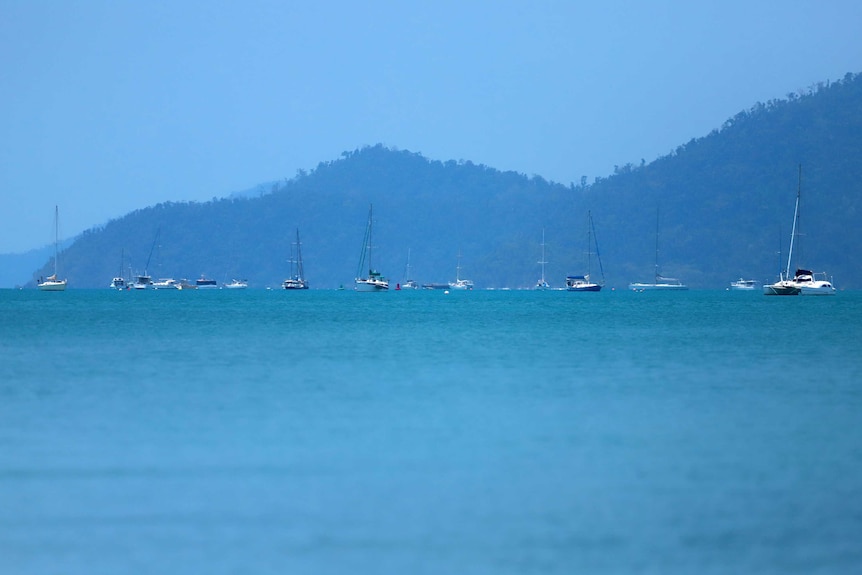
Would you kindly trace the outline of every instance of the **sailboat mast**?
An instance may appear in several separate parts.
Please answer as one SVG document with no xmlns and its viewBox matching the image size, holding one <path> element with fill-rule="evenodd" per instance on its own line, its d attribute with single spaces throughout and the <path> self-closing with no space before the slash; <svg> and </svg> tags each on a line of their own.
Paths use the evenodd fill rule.
<svg viewBox="0 0 862 575">
<path fill-rule="evenodd" d="M 295 279 L 304 279 L 304 274 L 301 252 L 301 246 L 298 228 L 296 230 L 296 274 Z"/>
<path fill-rule="evenodd" d="M 146 275 L 150 275 L 148 270 L 153 252 L 156 246 L 160 236 L 161 226 L 158 226 L 157 233 L 152 244 L 147 260 L 144 273 Z"/>
<path fill-rule="evenodd" d="M 600 267 L 600 271 L 602 279 L 602 285 L 604 285 L 605 281 L 604 273 L 598 246 L 597 237 L 595 232 L 594 223 L 591 216 L 591 212 L 588 212 L 589 226 L 590 230 L 592 233 L 592 239 L 596 249 L 597 259 Z"/>
<path fill-rule="evenodd" d="M 545 264 L 547 263 L 545 260 L 545 230 L 543 227 L 542 234 L 542 241 L 541 245 L 542 249 L 541 254 L 542 254 L 540 263 L 541 265 L 541 282 L 543 286 L 545 283 Z"/>
<path fill-rule="evenodd" d="M 59 233 L 58 214 L 58 207 L 59 206 L 55 205 L 55 223 L 54 258 L 54 275 L 56 279 L 58 271 L 58 237 Z"/>
<path fill-rule="evenodd" d="M 410 260 L 410 248 L 408 248 L 408 250 L 405 271 L 405 281 L 412 279 Z"/>
<path fill-rule="evenodd" d="M 368 235 L 368 248 L 367 246 L 368 253 L 368 261 L 369 273 L 373 270 L 371 255 L 372 251 L 372 239 L 373 217 L 373 207 L 374 206 L 370 205 L 369 210 Z"/>
<path fill-rule="evenodd" d="M 369 274 L 373 270 L 373 266 L 371 264 L 371 246 L 372 234 L 373 206 L 369 205 L 369 215 L 363 242 L 361 254 L 357 271 L 356 278 L 366 277 L 364 271 L 367 264 Z"/>
<path fill-rule="evenodd" d="M 799 209 L 801 190 L 801 163 L 799 169 L 798 184 L 796 202 L 794 214 L 794 218 L 791 236 L 791 239 L 785 275 L 786 278 L 790 278 L 791 261 L 793 252 L 794 240 L 799 233 L 798 229 L 799 223 Z"/>
<path fill-rule="evenodd" d="M 588 210 L 588 232 L 587 255 L 588 259 L 587 272 L 587 279 L 590 280 L 591 272 L 591 260 L 592 238 L 592 231 L 590 226 L 591 220 L 591 216 Z"/>
<path fill-rule="evenodd" d="M 660 278 L 659 271 L 658 257 L 659 249 L 659 208 L 657 207 L 656 225 L 655 244 L 655 283 L 658 284 L 659 276 Z"/>
</svg>

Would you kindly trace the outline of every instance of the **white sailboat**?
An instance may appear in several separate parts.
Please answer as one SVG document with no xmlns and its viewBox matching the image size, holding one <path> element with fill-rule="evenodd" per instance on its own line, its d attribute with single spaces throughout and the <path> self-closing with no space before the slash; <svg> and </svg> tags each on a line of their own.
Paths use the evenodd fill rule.
<svg viewBox="0 0 862 575">
<path fill-rule="evenodd" d="M 784 270 L 781 269 L 781 251 L 780 247 L 778 252 L 779 264 L 779 269 L 778 280 L 770 284 L 768 283 L 763 285 L 762 288 L 764 295 L 781 295 L 786 296 L 799 294 L 799 290 L 792 282 L 789 276 L 790 259 L 788 257 L 787 268 Z M 792 254 L 793 238 L 795 234 L 795 227 L 791 234 L 791 245 L 790 249 Z M 794 215 L 794 227 L 796 222 L 796 212 Z M 779 245 L 781 243 L 779 238 Z"/>
<path fill-rule="evenodd" d="M 566 287 L 567 291 L 583 292 L 599 292 L 603 287 L 605 282 L 603 270 L 594 229 L 594 224 L 591 216 L 591 212 L 588 212 L 588 230 L 587 253 L 587 275 L 566 276 Z M 601 284 L 591 281 L 591 252 L 594 242 L 602 278 Z"/>
<path fill-rule="evenodd" d="M 301 250 L 301 245 L 298 228 L 296 229 L 295 256 L 292 255 L 290 262 L 291 266 L 291 273 L 290 277 L 284 280 L 282 284 L 282 288 L 288 290 L 299 290 L 308 289 L 308 283 L 304 277 L 304 271 Z"/>
<path fill-rule="evenodd" d="M 420 289 L 419 284 L 412 277 L 410 261 L 410 250 L 408 247 L 407 261 L 405 270 L 404 279 L 401 284 L 397 287 L 400 289 Z"/>
<path fill-rule="evenodd" d="M 654 283 L 643 283 L 637 282 L 629 284 L 629 289 L 635 291 L 684 291 L 689 288 L 679 280 L 680 279 L 661 276 L 659 272 L 658 254 L 659 238 L 659 213 L 657 209 L 656 227 L 655 268 Z"/>
<path fill-rule="evenodd" d="M 136 276 L 135 281 L 132 285 L 132 288 L 138 290 L 145 290 L 153 288 L 153 281 L 148 271 L 151 259 L 160 236 L 160 231 L 161 227 L 159 227 L 153 241 L 147 260 L 144 272 L 143 274 Z"/>
<path fill-rule="evenodd" d="M 449 282 L 449 288 L 456 290 L 472 290 L 474 286 L 473 282 L 471 280 L 465 279 L 460 278 L 460 271 L 461 267 L 460 263 L 461 257 L 461 253 L 459 249 L 458 259 L 458 263 L 456 267 L 456 280 L 453 282 Z"/>
<path fill-rule="evenodd" d="M 363 245 L 355 280 L 355 291 L 362 292 L 375 292 L 388 291 L 389 287 L 389 281 L 373 268 L 371 257 L 372 245 L 373 206 L 369 205 L 369 213 Z M 363 271 L 368 268 L 367 276 Z"/>
<path fill-rule="evenodd" d="M 172 290 L 179 289 L 179 282 L 172 278 L 166 278 L 162 277 L 157 280 L 152 282 L 151 287 L 155 290 Z M 154 241 L 154 248 L 156 249 L 157 261 L 157 268 L 161 269 L 161 244 L 155 245 Z M 160 234 L 160 227 L 157 236 L 157 241 Z M 148 263 L 147 267 L 149 267 L 149 258 Z"/>
<path fill-rule="evenodd" d="M 795 238 L 800 235 L 799 229 L 801 186 L 801 164 L 799 168 L 798 184 L 790 246 L 787 263 L 784 273 L 779 275 L 779 280 L 773 284 L 763 286 L 764 295 L 835 295 L 836 291 L 831 282 L 826 277 L 826 272 L 816 274 L 810 270 L 797 267 L 796 272 L 791 280 L 790 273 Z"/>
<path fill-rule="evenodd" d="M 39 289 L 42 291 L 65 291 L 67 284 L 67 279 L 62 280 L 58 279 L 58 237 L 59 233 L 58 214 L 58 207 L 55 205 L 55 228 L 54 251 L 53 265 L 54 269 L 54 273 L 37 284 Z"/>
<path fill-rule="evenodd" d="M 541 266 L 541 278 L 537 282 L 535 289 L 540 290 L 545 290 L 550 289 L 550 285 L 548 283 L 545 278 L 545 264 L 547 263 L 545 260 L 545 231 L 543 227 L 542 233 L 541 254 L 541 258 L 539 262 L 538 262 Z"/>
<path fill-rule="evenodd" d="M 127 282 L 123 276 L 124 260 L 124 250 L 121 250 L 121 257 L 120 274 L 113 278 L 109 286 L 110 289 L 123 290 L 127 288 Z"/>
<path fill-rule="evenodd" d="M 810 270 L 797 267 L 792 283 L 800 290 L 800 295 L 835 295 L 836 291 L 832 283 L 827 277 L 826 272 L 815 273 Z M 796 234 L 800 234 L 799 226 L 801 187 L 802 168 L 800 164 L 799 169 L 796 209 L 796 218 L 794 223 Z"/>
</svg>

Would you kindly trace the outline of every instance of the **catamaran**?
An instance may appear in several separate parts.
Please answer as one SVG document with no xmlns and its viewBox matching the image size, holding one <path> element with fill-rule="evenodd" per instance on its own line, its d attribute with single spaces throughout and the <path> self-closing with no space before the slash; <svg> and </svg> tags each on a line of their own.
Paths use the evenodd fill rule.
<svg viewBox="0 0 862 575">
<path fill-rule="evenodd" d="M 801 179 L 802 169 L 800 164 L 799 171 L 797 193 L 788 259 L 784 272 L 779 274 L 779 279 L 775 283 L 764 285 L 763 289 L 764 295 L 835 295 L 836 291 L 831 282 L 826 277 L 825 271 L 818 275 L 808 269 L 798 268 L 791 280 L 790 273 L 795 238 L 800 235 L 799 229 L 801 186 Z"/>
<path fill-rule="evenodd" d="M 472 290 L 474 286 L 473 282 L 468 279 L 464 279 L 460 278 L 460 273 L 461 267 L 460 263 L 461 257 L 460 249 L 459 251 L 458 258 L 458 263 L 456 267 L 456 280 L 453 282 L 449 282 L 449 288 L 456 290 Z"/>
</svg>

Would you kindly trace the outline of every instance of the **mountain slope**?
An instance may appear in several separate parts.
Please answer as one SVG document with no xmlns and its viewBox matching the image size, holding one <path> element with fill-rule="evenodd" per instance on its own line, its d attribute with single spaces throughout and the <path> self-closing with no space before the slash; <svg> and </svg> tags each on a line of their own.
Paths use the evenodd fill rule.
<svg viewBox="0 0 862 575">
<path fill-rule="evenodd" d="M 254 286 L 277 286 L 289 271 L 290 242 L 300 228 L 306 273 L 313 289 L 353 284 L 369 204 L 375 204 L 375 265 L 394 282 L 402 280 L 408 248 L 414 276 L 421 283 L 454 280 L 458 252 L 462 252 L 462 276 L 475 280 L 477 287 L 530 287 L 538 277 L 542 228 L 546 235 L 546 275 L 553 286 L 561 285 L 566 274 L 585 272 L 587 210 L 592 210 L 608 283 L 622 288 L 630 281 L 652 279 L 655 256 L 656 215 L 660 216 L 659 257 L 662 273 L 681 278 L 694 287 L 724 287 L 739 275 L 765 281 L 778 273 L 778 249 L 788 244 L 799 164 L 803 166 L 801 264 L 832 273 L 839 288 L 862 287 L 862 275 L 856 262 L 862 242 L 857 216 L 862 192 L 862 79 L 861 75 L 848 75 L 842 81 L 819 86 L 805 94 L 757 105 L 728 120 L 721 129 L 686 144 L 648 165 L 622 167 L 613 175 L 589 185 L 567 186 L 463 161 L 433 161 L 415 153 L 376 146 L 345 153 L 259 197 L 236 197 L 204 203 L 167 203 L 140 210 L 83 234 L 61 257 L 61 267 L 73 287 L 104 287 L 118 271 L 122 251 L 135 270 L 177 278 L 204 274 L 222 281 L 243 276 Z"/>
</svg>

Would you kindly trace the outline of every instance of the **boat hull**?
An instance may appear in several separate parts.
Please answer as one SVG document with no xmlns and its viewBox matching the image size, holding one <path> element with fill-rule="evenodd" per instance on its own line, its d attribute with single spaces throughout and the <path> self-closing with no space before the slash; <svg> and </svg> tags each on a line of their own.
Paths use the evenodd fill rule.
<svg viewBox="0 0 862 575">
<path fill-rule="evenodd" d="M 453 290 L 472 290 L 474 286 L 471 280 L 464 280 L 458 279 L 454 282 L 449 282 L 449 288 Z"/>
<path fill-rule="evenodd" d="M 775 284 L 763 285 L 763 291 L 764 295 L 769 295 L 788 296 L 799 295 L 800 291 L 799 288 L 787 282 L 780 282 Z"/>
<path fill-rule="evenodd" d="M 633 291 L 688 291 L 688 286 L 681 284 L 666 284 L 658 283 L 654 284 L 634 283 L 629 285 L 629 289 Z"/>
<path fill-rule="evenodd" d="M 388 282 L 372 280 L 357 279 L 355 282 L 355 291 L 360 292 L 377 292 L 388 291 L 389 287 Z"/>
<path fill-rule="evenodd" d="M 65 291 L 67 284 L 65 280 L 61 281 L 47 281 L 37 285 L 40 291 Z"/>
<path fill-rule="evenodd" d="M 813 296 L 824 296 L 835 295 L 836 291 L 834 287 L 830 285 L 825 285 L 821 286 L 809 286 L 799 287 L 800 295 Z"/>
<path fill-rule="evenodd" d="M 565 291 L 578 292 L 598 292 L 602 290 L 602 286 L 598 284 L 582 284 L 584 285 L 571 286 L 567 287 Z"/>
</svg>

